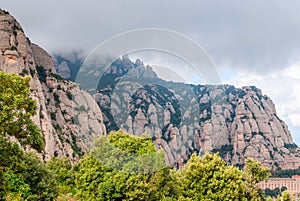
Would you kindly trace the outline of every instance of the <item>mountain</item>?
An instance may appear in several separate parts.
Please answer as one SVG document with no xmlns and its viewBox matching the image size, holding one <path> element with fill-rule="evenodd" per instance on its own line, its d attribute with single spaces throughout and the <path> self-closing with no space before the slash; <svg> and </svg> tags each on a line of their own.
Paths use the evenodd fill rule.
<svg viewBox="0 0 300 201">
<path fill-rule="evenodd" d="M 61 52 L 63 53 L 56 54 L 53 56 L 54 60 L 54 65 L 57 72 L 57 74 L 66 79 L 74 81 L 76 78 L 78 72 L 83 63 L 85 55 L 84 54 L 82 51 L 72 51 L 74 52 L 67 53 Z"/>
<path fill-rule="evenodd" d="M 243 166 L 245 158 L 250 157 L 262 162 L 266 166 L 271 168 L 294 169 L 300 166 L 299 149 L 293 141 L 287 126 L 277 115 L 275 106 L 268 96 L 262 94 L 261 90 L 253 86 L 238 88 L 228 85 L 193 85 L 165 81 L 157 77 L 150 66 L 144 66 L 143 62 L 139 60 L 133 62 L 126 56 L 114 61 L 104 73 L 100 79 L 95 97 L 97 102 L 103 113 L 104 122 L 106 126 L 107 132 L 120 129 L 139 136 L 144 132 L 150 134 L 158 148 L 164 150 L 166 154 L 166 162 L 171 165 L 179 165 L 186 162 L 194 151 L 199 154 L 206 152 L 219 152 L 223 159 L 232 164 Z M 99 74 L 98 72 L 88 73 L 87 74 Z"/>
<path fill-rule="evenodd" d="M 30 76 L 31 96 L 36 100 L 38 108 L 37 115 L 33 118 L 35 123 L 39 126 L 46 144 L 42 157 L 46 160 L 53 156 L 61 157 L 66 156 L 75 159 L 79 157 L 93 145 L 94 138 L 105 133 L 106 129 L 103 123 L 102 113 L 95 102 L 91 95 L 81 89 L 74 83 L 64 79 L 57 75 L 52 57 L 47 52 L 37 45 L 30 42 L 19 23 L 7 12 L 0 9 L 0 70 L 5 72 L 18 74 L 22 76 Z"/>
<path fill-rule="evenodd" d="M 46 147 L 42 156 L 46 160 L 53 156 L 60 157 L 67 156 L 75 160 L 91 148 L 94 138 L 110 131 L 120 129 L 139 136 L 144 132 L 151 136 L 157 148 L 165 151 L 166 162 L 171 165 L 180 166 L 188 160 L 192 153 L 202 154 L 206 152 L 218 152 L 228 163 L 242 166 L 246 157 L 251 157 L 272 168 L 292 169 L 300 167 L 299 148 L 295 145 L 287 126 L 277 115 L 274 104 L 268 96 L 262 94 L 261 90 L 253 86 L 238 88 L 228 85 L 193 85 L 181 83 L 168 82 L 159 78 L 150 66 L 146 66 L 139 60 L 133 62 L 125 55 L 113 62 L 100 78 L 98 72 L 89 72 L 89 79 L 100 79 L 99 84 L 91 95 L 71 81 L 75 79 L 83 60 L 79 53 L 56 55 L 54 59 L 43 49 L 29 40 L 25 35 L 21 26 L 8 12 L 0 10 L 0 70 L 21 75 L 31 77 L 31 96 L 37 101 L 38 109 L 34 120 L 41 130 L 46 143 Z M 62 75 L 69 80 L 63 79 Z"/>
</svg>

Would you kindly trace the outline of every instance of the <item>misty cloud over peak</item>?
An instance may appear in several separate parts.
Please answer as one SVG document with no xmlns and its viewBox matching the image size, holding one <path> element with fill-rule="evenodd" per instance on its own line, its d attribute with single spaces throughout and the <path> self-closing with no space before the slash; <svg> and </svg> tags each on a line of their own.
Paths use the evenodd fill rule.
<svg viewBox="0 0 300 201">
<path fill-rule="evenodd" d="M 134 29 L 143 28 L 160 28 L 169 29 L 184 34 L 194 40 L 209 53 L 219 68 L 225 67 L 235 69 L 251 69 L 258 73 L 263 73 L 275 68 L 289 67 L 300 59 L 300 42 L 299 38 L 300 32 L 300 14 L 298 10 L 300 3 L 295 0 L 286 2 L 269 0 L 265 1 L 239 1 L 235 0 L 223 1 L 191 1 L 187 2 L 167 0 L 162 2 L 156 1 L 140 1 L 136 0 L 124 1 L 119 0 L 115 1 L 92 0 L 88 1 L 73 1 L 69 0 L 61 1 L 56 0 L 36 1 L 31 0 L 23 1 L 15 1 L 3 0 L 0 6 L 9 11 L 20 21 L 26 33 L 32 41 L 37 43 L 52 53 L 80 49 L 89 52 L 95 48 L 101 42 L 117 34 Z"/>
</svg>

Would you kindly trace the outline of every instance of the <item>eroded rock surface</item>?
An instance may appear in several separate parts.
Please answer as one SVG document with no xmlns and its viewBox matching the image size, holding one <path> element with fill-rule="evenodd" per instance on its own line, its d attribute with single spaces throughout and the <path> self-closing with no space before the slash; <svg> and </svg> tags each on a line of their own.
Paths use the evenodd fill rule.
<svg viewBox="0 0 300 201">
<path fill-rule="evenodd" d="M 287 126 L 277 115 L 274 105 L 270 98 L 262 94 L 261 90 L 253 86 L 240 88 L 228 85 L 191 85 L 164 81 L 158 78 L 155 73 L 145 73 L 149 76 L 144 76 L 145 72 L 152 71 L 149 67 L 145 67 L 141 61 L 131 62 L 127 56 L 115 61 L 107 70 L 101 79 L 96 95 L 96 99 L 103 113 L 106 126 L 108 131 L 121 129 L 139 136 L 144 132 L 152 137 L 158 149 L 165 149 L 167 163 L 171 165 L 187 161 L 192 153 L 202 154 L 206 152 L 218 152 L 230 164 L 243 165 L 246 157 L 251 157 L 262 162 L 266 166 L 273 168 L 292 169 L 300 166 L 299 149 L 294 143 Z M 107 79 L 111 81 L 108 85 Z"/>
<path fill-rule="evenodd" d="M 31 90 L 31 95 L 37 102 L 38 109 L 37 115 L 33 117 L 34 122 L 38 125 L 45 140 L 46 145 L 42 157 L 46 160 L 53 156 L 60 157 L 69 157 L 72 159 L 76 159 L 91 148 L 95 137 L 105 134 L 106 130 L 103 121 L 102 113 L 91 95 L 79 88 L 75 83 L 63 79 L 57 75 L 52 57 L 44 50 L 40 47 L 30 42 L 26 37 L 19 23 L 10 15 L 7 12 L 0 10 L 0 70 L 5 72 L 14 73 L 24 76 L 30 76 L 31 80 L 30 84 Z"/>
</svg>

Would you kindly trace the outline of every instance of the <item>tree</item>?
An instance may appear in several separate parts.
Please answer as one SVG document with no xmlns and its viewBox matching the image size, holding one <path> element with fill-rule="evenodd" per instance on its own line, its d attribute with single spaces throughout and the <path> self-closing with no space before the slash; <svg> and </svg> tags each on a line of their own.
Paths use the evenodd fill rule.
<svg viewBox="0 0 300 201">
<path fill-rule="evenodd" d="M 21 200 L 53 200 L 57 195 L 56 183 L 52 175 L 38 157 L 33 153 L 25 153 L 19 145 L 32 147 L 38 151 L 42 151 L 44 147 L 44 142 L 38 128 L 30 118 L 36 113 L 36 103 L 29 95 L 29 77 L 23 78 L 17 75 L 4 73 L 0 72 L 0 106 L 1 110 L 0 115 L 0 194 L 0 200 L 15 198 L 17 197 Z M 19 143 L 12 142 L 12 138 Z"/>
<path fill-rule="evenodd" d="M 11 169 L 15 168 L 17 167 L 15 166 L 20 164 L 22 160 L 20 159 L 23 157 L 23 153 L 21 149 L 19 148 L 17 144 L 9 142 L 6 138 L 0 136 L 0 200 L 4 200 L 7 191 L 10 191 L 11 188 L 9 182 L 9 178 L 14 176 L 11 170 Z"/>
<path fill-rule="evenodd" d="M 73 199 L 73 197 L 79 200 L 104 200 L 171 200 L 202 200 L 206 201 L 219 200 L 250 200 L 254 201 L 265 200 L 263 194 L 257 189 L 256 185 L 260 180 L 264 179 L 269 175 L 269 171 L 257 162 L 247 158 L 245 169 L 241 170 L 236 167 L 227 165 L 218 154 L 207 154 L 202 157 L 198 157 L 194 153 L 184 168 L 180 170 L 171 169 L 170 167 L 164 167 L 155 171 L 144 172 L 153 168 L 149 168 L 149 163 L 159 164 L 163 157 L 162 153 L 157 153 L 151 140 L 145 135 L 142 137 L 136 137 L 120 131 L 111 133 L 109 136 L 103 136 L 96 140 L 95 147 L 91 153 L 72 166 L 66 159 L 52 159 L 47 166 L 55 174 L 61 190 L 61 197 L 65 199 Z M 143 157 L 156 153 L 155 157 L 145 158 L 150 161 L 143 160 Z M 134 162 L 144 162 L 144 166 L 139 164 Z"/>
<path fill-rule="evenodd" d="M 293 201 L 294 199 L 294 197 L 291 192 L 287 191 L 284 191 L 282 194 L 282 201 Z"/>
<path fill-rule="evenodd" d="M 28 153 L 24 153 L 20 166 L 21 167 L 14 171 L 16 171 L 16 175 L 21 178 L 24 178 L 25 183 L 29 185 L 30 189 L 29 194 L 26 198 L 28 200 L 53 200 L 57 197 L 58 193 L 57 183 L 53 174 L 48 170 L 43 162 L 41 162 L 40 158 L 37 157 L 35 153 L 30 152 Z"/>
<path fill-rule="evenodd" d="M 272 189 L 266 188 L 264 191 L 265 196 L 276 197 L 279 195 L 281 194 L 279 193 L 283 192 L 277 187 L 278 188 Z"/>
<path fill-rule="evenodd" d="M 206 154 L 202 157 L 199 157 L 193 154 L 185 167 L 177 172 L 176 176 L 181 187 L 181 200 L 221 200 L 219 201 L 228 200 L 252 200 L 254 201 L 265 200 L 263 194 L 257 189 L 256 185 L 260 180 L 265 178 L 268 174 L 268 170 L 260 165 L 261 164 L 250 159 L 246 162 L 247 164 L 245 169 L 241 170 L 236 167 L 227 165 L 218 154 Z"/>
<path fill-rule="evenodd" d="M 33 153 L 27 153 L 20 149 L 16 143 L 9 142 L 6 138 L 0 138 L 0 148 L 1 152 L 0 157 L 0 171 L 1 180 L 0 189 L 0 200 L 4 199 L 7 196 L 19 196 L 23 199 L 32 200 L 53 200 L 57 195 L 57 186 L 53 176 L 46 168 L 39 158 Z"/>
<path fill-rule="evenodd" d="M 261 163 L 250 158 L 247 158 L 246 160 L 246 164 L 244 170 L 244 178 L 246 182 L 247 188 L 247 195 L 252 198 L 256 198 L 256 200 L 263 200 L 264 198 L 263 192 L 259 189 L 257 187 L 258 182 L 263 181 L 261 180 L 266 180 L 271 174 L 269 169 L 261 165 Z"/>
<path fill-rule="evenodd" d="M 51 160 L 46 163 L 46 166 L 49 171 L 54 175 L 55 175 L 55 178 L 58 184 L 59 191 L 59 195 L 65 195 L 72 194 L 74 191 L 74 183 L 75 177 L 74 172 L 72 169 L 73 167 L 70 161 L 70 159 L 66 158 L 57 158 L 53 157 Z"/>
<path fill-rule="evenodd" d="M 137 137 L 128 134 L 121 131 L 111 133 L 109 136 L 100 137 L 95 143 L 95 147 L 92 151 L 90 156 L 86 157 L 74 166 L 75 176 L 75 186 L 77 199 L 86 200 L 159 200 L 163 197 L 168 198 L 177 197 L 176 183 L 171 174 L 170 168 L 163 165 L 161 169 L 152 169 L 151 164 L 159 168 L 164 158 L 163 152 L 157 153 L 154 145 L 151 140 L 145 136 Z"/>
<path fill-rule="evenodd" d="M 105 173 L 109 171 L 110 170 L 101 164 L 101 163 L 91 156 L 87 156 L 79 161 L 78 163 L 74 165 L 72 171 L 74 171 L 74 183 L 75 193 L 76 197 L 80 199 L 81 200 L 96 200 L 99 196 L 98 187 L 104 180 Z"/>
<path fill-rule="evenodd" d="M 39 151 L 43 150 L 44 142 L 38 128 L 31 119 L 32 116 L 35 115 L 37 106 L 35 101 L 29 96 L 29 85 L 30 77 L 23 78 L 17 75 L 0 72 L 0 106 L 1 110 L 0 115 L 0 137 L 6 137 L 11 136 L 15 137 L 19 141 L 21 145 L 26 146 L 30 146 Z"/>
<path fill-rule="evenodd" d="M 220 157 L 218 154 L 207 154 L 202 157 L 199 157 L 193 154 L 185 167 L 177 173 L 178 182 L 181 186 L 182 199 L 191 200 L 218 200 L 222 201 L 229 200 L 247 200 L 241 196 L 246 194 L 246 186 L 243 180 L 243 173 L 237 168 L 233 166 L 227 166 L 225 162 Z"/>
<path fill-rule="evenodd" d="M 283 191 L 285 192 L 282 192 L 282 194 L 277 196 L 276 201 L 278 200 L 279 201 L 294 201 L 295 199 L 291 192 L 287 191 Z"/>
<path fill-rule="evenodd" d="M 133 136 L 123 132 L 120 129 L 119 131 L 110 133 L 108 136 L 104 136 L 99 138 L 95 141 L 95 145 L 93 150 L 91 151 L 91 155 L 97 159 L 103 164 L 113 169 L 123 171 L 130 172 L 143 173 L 154 172 L 163 168 L 166 166 L 164 160 L 164 154 L 162 151 L 156 152 L 154 144 L 152 143 L 152 139 L 144 135 L 140 137 Z"/>
</svg>

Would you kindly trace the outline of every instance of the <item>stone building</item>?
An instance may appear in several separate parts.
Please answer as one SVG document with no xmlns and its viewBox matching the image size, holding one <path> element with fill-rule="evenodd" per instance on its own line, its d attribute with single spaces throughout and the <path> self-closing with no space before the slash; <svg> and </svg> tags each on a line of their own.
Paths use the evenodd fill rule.
<svg viewBox="0 0 300 201">
<path fill-rule="evenodd" d="M 300 200 L 300 177 L 299 175 L 295 175 L 291 177 L 293 178 L 270 178 L 266 181 L 263 181 L 258 184 L 259 188 L 263 190 L 267 189 L 268 188 L 272 190 L 276 189 L 277 188 L 281 189 L 282 187 L 286 187 L 289 192 L 293 193 L 296 199 L 296 200 Z"/>
</svg>

